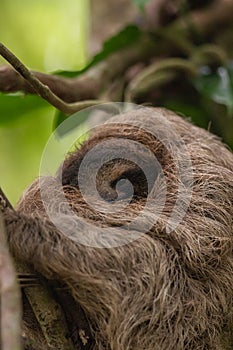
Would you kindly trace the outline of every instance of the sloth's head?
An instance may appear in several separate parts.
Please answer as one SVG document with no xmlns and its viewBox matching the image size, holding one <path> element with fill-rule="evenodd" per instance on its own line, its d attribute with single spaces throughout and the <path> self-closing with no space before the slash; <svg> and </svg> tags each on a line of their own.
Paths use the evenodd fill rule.
<svg viewBox="0 0 233 350">
<path fill-rule="evenodd" d="M 100 128 L 95 130 L 87 141 L 66 159 L 56 178 L 51 181 L 45 178 L 44 185 L 46 189 L 44 198 L 48 203 L 49 211 L 64 213 L 61 221 L 72 216 L 71 232 L 86 237 L 94 233 L 96 238 L 85 241 L 75 241 L 75 234 L 70 240 L 70 245 L 77 245 L 77 256 L 72 256 L 70 269 L 73 279 L 63 274 L 61 278 L 71 289 L 75 298 L 84 308 L 92 321 L 97 341 L 96 349 L 130 350 L 134 349 L 147 350 L 187 350 L 228 349 L 232 346 L 233 314 L 233 155 L 215 136 L 194 126 L 171 112 L 162 109 L 142 108 L 118 116 Z M 38 193 L 38 183 L 29 190 L 28 200 L 34 196 L 30 204 L 21 203 L 21 209 L 28 212 L 41 209 Z M 66 201 L 70 204 L 62 212 L 59 189 L 53 190 L 52 182 L 61 183 Z"/>
</svg>

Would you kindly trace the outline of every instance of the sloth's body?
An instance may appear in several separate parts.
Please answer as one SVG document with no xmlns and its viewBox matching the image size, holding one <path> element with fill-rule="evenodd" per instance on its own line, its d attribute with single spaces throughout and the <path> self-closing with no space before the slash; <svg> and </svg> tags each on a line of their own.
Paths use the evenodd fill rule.
<svg viewBox="0 0 233 350">
<path fill-rule="evenodd" d="M 16 212 L 7 212 L 5 216 L 11 250 L 17 255 L 33 264 L 36 270 L 49 279 L 55 279 L 66 284 L 77 302 L 81 305 L 92 324 L 96 350 L 225 350 L 233 348 L 233 156 L 218 139 L 209 133 L 194 126 L 170 112 L 158 109 L 144 109 L 130 112 L 115 120 L 119 123 L 128 121 L 129 126 L 120 127 L 115 124 L 109 124 L 94 133 L 86 143 L 69 157 L 64 164 L 62 181 L 64 190 L 73 210 L 78 214 L 75 230 L 80 230 L 82 236 L 88 236 L 90 229 L 85 227 L 85 222 L 94 223 L 95 232 L 101 234 L 102 228 L 114 228 L 115 232 L 126 236 L 129 232 L 124 225 L 133 221 L 144 207 L 149 193 L 152 197 L 152 203 L 143 220 L 154 222 L 145 234 L 140 223 L 129 230 L 139 233 L 139 237 L 128 244 L 107 248 L 98 248 L 82 245 L 69 235 L 59 230 L 48 220 L 40 194 L 38 182 L 34 183 L 21 199 Z M 146 179 L 138 166 L 131 161 L 117 159 L 109 161 L 98 173 L 96 185 L 101 197 L 109 203 L 126 198 L 125 183 L 121 183 L 120 190 L 121 196 L 117 197 L 116 185 L 118 181 L 127 179 L 132 182 L 135 191 L 131 201 L 123 211 L 116 213 L 99 213 L 87 203 L 83 199 L 79 189 L 78 172 L 85 155 L 96 145 L 107 139 L 117 149 L 116 137 L 139 142 L 155 154 L 162 168 L 157 172 L 149 172 L 154 188 L 148 188 L 145 184 Z M 192 171 L 188 177 L 192 175 L 192 196 L 186 204 L 186 209 L 182 219 L 170 230 L 166 230 L 166 225 L 174 210 L 180 211 L 175 205 L 180 193 L 186 193 L 186 183 L 179 180 L 176 162 L 165 145 L 169 134 L 164 129 L 169 128 L 179 134 L 191 159 Z M 63 218 L 70 215 L 60 202 L 59 185 L 60 175 L 54 178 L 44 178 L 43 185 L 46 189 L 47 212 L 60 213 Z M 167 191 L 164 205 L 156 222 L 155 215 L 158 211 L 162 194 L 161 169 L 166 181 Z M 137 149 L 137 157 L 143 160 L 144 168 L 150 167 L 151 159 L 142 149 Z M 140 128 L 129 125 L 135 120 L 139 121 Z M 159 130 L 159 139 L 153 136 L 153 130 Z M 56 192 L 52 187 L 56 183 Z M 103 240 L 108 240 L 105 234 Z M 152 134 L 147 131 L 150 127 Z M 96 158 L 100 157 L 97 151 Z"/>
</svg>

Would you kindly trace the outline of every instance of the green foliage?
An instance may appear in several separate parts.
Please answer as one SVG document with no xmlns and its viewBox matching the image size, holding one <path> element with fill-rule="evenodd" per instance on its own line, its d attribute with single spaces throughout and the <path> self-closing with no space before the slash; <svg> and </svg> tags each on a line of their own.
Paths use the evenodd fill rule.
<svg viewBox="0 0 233 350">
<path fill-rule="evenodd" d="M 132 3 L 140 9 L 138 10 L 144 11 L 144 9 L 146 5 L 150 0 L 132 0 Z"/>
<path fill-rule="evenodd" d="M 67 116 L 63 113 L 59 111 L 56 111 L 54 120 L 53 125 L 53 129 L 54 131 L 55 129 L 59 136 L 62 136 L 71 130 L 78 127 L 86 121 L 90 115 L 90 110 L 86 109 L 88 110 L 83 110 L 79 112 L 78 113 L 78 118 L 68 118 L 67 120 Z M 67 121 L 67 122 L 65 127 L 61 125 L 66 119 Z"/>
<path fill-rule="evenodd" d="M 91 61 L 80 71 L 58 71 L 53 74 L 60 75 L 66 77 L 75 77 L 82 74 L 95 65 L 102 61 L 111 54 L 120 50 L 128 47 L 135 44 L 139 40 L 142 33 L 137 26 L 133 25 L 128 25 L 121 31 L 106 41 L 103 46 L 103 49 L 93 57 Z"/>
<path fill-rule="evenodd" d="M 87 1 L 71 0 L 41 0 L 37 1 L 25 0 L 1 0 L 0 21 L 0 27 L 1 39 L 29 68 L 42 71 L 53 71 L 59 69 L 80 69 L 85 63 L 85 35 L 84 31 L 87 24 L 87 19 L 84 15 L 87 5 Z M 5 63 L 0 56 L 0 64 Z"/>
<path fill-rule="evenodd" d="M 209 98 L 218 104 L 222 104 L 226 106 L 229 115 L 233 117 L 233 65 L 232 63 L 225 66 L 220 67 L 213 73 L 210 68 L 206 67 L 200 70 L 198 77 L 194 80 L 194 84 L 198 91 L 204 96 Z"/>
<path fill-rule="evenodd" d="M 208 128 L 208 118 L 209 116 L 203 105 L 200 100 L 198 102 L 198 100 L 194 103 L 190 101 L 183 101 L 185 100 L 181 97 L 183 96 L 178 96 L 174 99 L 166 99 L 163 104 L 163 106 L 171 110 L 172 110 L 183 117 L 187 117 L 191 119 L 195 124 L 203 128 Z"/>
<path fill-rule="evenodd" d="M 15 203 L 27 185 L 28 186 L 39 174 L 39 168 L 42 152 L 51 133 L 52 127 L 53 108 L 49 107 L 42 109 L 32 110 L 24 115 L 19 113 L 20 118 L 9 124 L 0 127 L 0 184 L 6 194 L 13 204 Z"/>
<path fill-rule="evenodd" d="M 64 122 L 67 118 L 67 115 L 60 111 L 56 110 L 53 123 L 53 130 L 56 130 L 58 126 Z"/>
<path fill-rule="evenodd" d="M 30 112 L 33 113 L 44 108 L 51 107 L 47 102 L 38 96 L 32 95 L 25 95 L 21 93 L 15 94 L 0 94 L 0 126 L 4 126 L 4 125 L 13 123 L 18 122 L 20 118 Z"/>
<path fill-rule="evenodd" d="M 96 55 L 94 57 L 90 64 L 89 63 L 85 69 L 86 70 L 103 60 L 108 56 L 113 53 L 120 50 L 128 47 L 135 44 L 140 38 L 141 34 L 141 32 L 137 26 L 132 25 L 128 25 L 121 31 L 112 37 L 104 43 L 102 51 Z"/>
<path fill-rule="evenodd" d="M 88 5 L 86 1 L 70 0 L 42 0 L 38 1 L 24 0 L 1 0 L 0 25 L 1 41 L 13 51 L 29 68 L 44 71 L 49 71 L 59 69 L 78 69 L 84 66 L 86 53 L 85 49 L 86 45 L 85 36 L 88 28 L 87 11 Z M 54 113 L 54 109 L 39 97 L 35 96 L 19 94 L 0 94 L 0 183 L 9 199 L 15 204 L 21 193 L 39 174 L 39 166 L 43 150 L 52 130 Z M 7 63 L 0 57 L 0 65 Z"/>
<path fill-rule="evenodd" d="M 57 110 L 54 117 L 54 108 L 39 97 L 31 95 L 26 96 L 21 93 L 15 94 L 0 94 L 0 183 L 14 203 L 24 187 L 38 175 L 38 166 L 43 148 L 52 130 L 57 129 L 58 137 L 78 126 L 80 131 L 90 113 L 81 112 L 80 117 L 75 119 L 75 125 L 67 122 L 66 129 L 57 127 L 68 117 Z M 181 76 L 178 69 L 175 69 L 174 80 L 162 86 L 151 87 L 151 99 L 139 101 L 140 103 L 149 102 L 154 99 L 156 105 L 164 106 L 189 117 L 198 125 L 205 128 L 214 123 L 213 130 L 219 134 L 228 145 L 233 146 L 233 118 L 227 118 L 229 115 L 233 116 L 233 63 L 214 69 L 207 67 L 201 69 L 197 77 L 193 79 L 187 75 Z M 48 3 L 44 0 L 38 4 L 28 0 L 3 0 L 0 17 L 0 28 L 4 42 L 8 45 L 8 41 L 11 37 L 10 33 L 14 33 L 14 42 L 9 47 L 30 67 L 35 66 L 43 70 L 48 52 L 45 46 L 40 53 L 37 49 L 41 49 L 44 36 L 39 34 L 35 44 L 35 29 L 31 21 L 34 16 L 26 15 L 22 9 L 23 3 L 27 10 L 32 9 L 40 18 L 38 32 L 43 33 L 50 33 L 49 24 L 54 27 L 54 23 L 58 23 L 56 17 L 58 13 L 53 13 L 52 17 L 48 18 L 45 8 L 50 9 L 53 5 L 60 11 L 63 2 L 66 9 L 68 3 L 61 0 L 52 0 Z M 104 60 L 110 55 L 118 51 L 136 44 L 141 40 L 142 32 L 137 26 L 129 25 L 105 42 L 102 49 L 83 69 L 77 70 L 76 65 L 71 66 L 69 71 L 63 69 L 63 64 L 59 65 L 59 51 L 54 51 L 53 55 L 54 63 L 54 71 L 58 67 L 64 70 L 55 73 L 67 77 L 72 77 L 80 75 Z M 149 0 L 131 0 L 142 12 Z M 71 23 L 74 30 L 76 23 L 73 25 L 70 20 L 71 12 L 63 15 L 67 22 L 63 22 L 60 27 L 67 26 Z M 75 47 L 68 39 L 61 36 L 59 40 L 64 43 L 66 48 Z M 80 52 L 80 62 L 84 59 L 84 52 L 83 47 L 76 44 L 75 48 Z M 67 57 L 75 55 L 73 51 L 66 49 Z M 61 35 L 61 30 L 57 28 L 58 24 L 55 24 L 57 36 Z M 27 24 L 32 28 L 33 36 L 29 35 Z M 15 21 L 20 31 L 12 30 Z M 40 16 L 46 12 L 45 22 L 42 21 Z M 227 111 L 227 117 L 224 113 L 223 105 Z M 69 2 L 77 3 L 77 0 L 69 0 Z M 39 9 L 37 13 L 34 6 L 38 6 Z M 75 4 L 75 14 L 77 14 L 77 8 Z M 84 23 L 81 31 L 85 31 Z M 14 181 L 17 174 L 17 183 Z M 4 29 L 9 27 L 9 31 Z"/>
</svg>

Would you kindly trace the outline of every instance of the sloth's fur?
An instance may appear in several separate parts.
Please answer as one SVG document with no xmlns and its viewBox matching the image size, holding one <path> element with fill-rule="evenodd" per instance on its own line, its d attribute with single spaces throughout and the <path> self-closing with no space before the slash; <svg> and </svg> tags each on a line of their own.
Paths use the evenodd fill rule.
<svg viewBox="0 0 233 350">
<path fill-rule="evenodd" d="M 233 348 L 233 155 L 221 142 L 218 138 L 195 126 L 171 112 L 162 109 L 142 108 L 116 118 L 115 123 L 128 122 L 128 126 L 108 123 L 95 131 L 85 143 L 68 157 L 64 163 L 62 180 L 64 193 L 77 217 L 72 219 L 67 235 L 55 227 L 48 219 L 47 213 L 56 213 L 69 225 L 69 212 L 60 197 L 62 187 L 59 185 L 61 170 L 56 177 L 44 177 L 42 184 L 46 190 L 47 214 L 40 195 L 39 182 L 35 182 L 23 196 L 16 212 L 6 213 L 6 224 L 9 234 L 10 247 L 14 253 L 34 265 L 35 269 L 49 279 L 56 279 L 65 283 L 90 320 L 95 341 L 94 350 L 225 350 Z M 136 141 L 148 148 L 156 156 L 165 176 L 167 188 L 165 205 L 156 221 L 156 214 L 160 208 L 163 185 L 160 173 L 150 174 L 154 187 L 148 189 L 145 185 L 145 179 L 138 166 L 124 159 L 111 160 L 100 169 L 96 181 L 98 191 L 108 205 L 117 200 L 117 194 L 113 185 L 126 174 L 135 188 L 135 194 L 125 210 L 115 213 L 99 212 L 88 204 L 82 197 L 78 183 L 78 172 L 85 155 L 96 145 L 107 139 L 115 148 L 120 147 L 117 138 Z M 180 192 L 186 193 L 186 182 L 179 179 L 175 160 L 166 146 L 173 131 L 179 134 L 191 159 L 193 180 L 191 201 L 187 205 L 187 210 L 179 224 L 170 231 L 165 230 L 168 220 L 174 210 L 179 214 L 180 207 L 175 205 Z M 140 235 L 136 240 L 111 248 L 98 248 L 82 245 L 70 236 L 79 231 L 83 237 L 88 237 L 91 229 L 100 234 L 104 227 L 116 235 L 102 235 L 102 243 L 115 244 L 115 236 L 125 237 L 132 232 L 136 233 L 142 231 L 144 222 L 152 222 L 150 230 Z M 131 149 L 126 150 L 142 160 L 145 168 L 150 166 L 151 159 L 144 149 L 133 145 Z M 149 191 L 152 198 L 152 203 L 139 223 L 127 231 L 127 225 L 143 210 Z M 159 135 L 159 139 L 143 129 L 145 125 Z M 135 119 L 141 128 L 130 125 Z M 87 176 L 92 176 L 92 172 L 87 170 Z M 86 227 L 86 222 L 95 225 Z M 96 153 L 96 159 L 103 155 Z"/>
</svg>

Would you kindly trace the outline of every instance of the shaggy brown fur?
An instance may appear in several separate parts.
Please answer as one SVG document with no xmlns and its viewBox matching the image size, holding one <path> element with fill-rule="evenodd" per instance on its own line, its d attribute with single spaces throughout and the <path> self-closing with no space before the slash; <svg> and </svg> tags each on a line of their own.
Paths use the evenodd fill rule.
<svg viewBox="0 0 233 350">
<path fill-rule="evenodd" d="M 47 213 L 57 213 L 61 221 L 67 223 L 67 234 L 57 229 L 48 219 L 40 195 L 38 181 L 34 183 L 24 195 L 19 204 L 16 212 L 6 212 L 6 224 L 9 234 L 10 247 L 15 254 L 32 263 L 36 269 L 48 279 L 56 279 L 65 283 L 69 288 L 77 302 L 82 306 L 91 322 L 96 343 L 94 349 L 101 350 L 223 350 L 233 349 L 233 161 L 233 156 L 215 136 L 194 126 L 171 112 L 161 109 L 144 108 L 126 113 L 114 120 L 119 123 L 127 121 L 128 125 L 107 124 L 94 132 L 88 141 L 65 161 L 63 169 L 63 188 L 72 208 L 77 214 L 76 218 L 71 218 L 66 206 L 60 199 L 62 189 L 59 184 L 60 174 L 55 177 L 44 177 L 43 184 L 46 188 Z M 109 140 L 114 148 L 119 148 L 118 138 L 134 140 L 147 147 L 158 159 L 166 179 L 167 189 L 165 204 L 157 221 L 155 215 L 160 208 L 163 185 L 160 168 L 151 175 L 154 188 L 147 188 L 145 176 L 134 162 L 120 159 L 110 160 L 98 172 L 96 181 L 99 192 L 109 206 L 113 200 L 124 198 L 124 183 L 122 189 L 122 197 L 117 197 L 116 182 L 127 177 L 135 189 L 134 196 L 125 209 L 117 213 L 100 213 L 84 201 L 79 190 L 78 173 L 84 157 L 94 146 L 105 140 Z M 186 182 L 179 181 L 177 167 L 169 149 L 162 142 L 167 140 L 167 128 L 176 131 L 184 142 L 191 159 L 193 180 L 192 195 L 186 214 L 177 227 L 169 231 L 165 229 L 172 210 L 176 210 L 179 216 L 179 207 L 174 207 L 178 196 L 178 188 L 186 193 Z M 149 232 L 143 233 L 136 240 L 113 248 L 97 248 L 83 245 L 75 241 L 74 233 L 81 232 L 89 243 L 116 243 L 119 238 L 143 231 L 144 222 L 152 222 Z M 130 152 L 142 160 L 144 167 L 150 167 L 151 157 L 144 148 L 136 147 L 129 150 L 122 147 L 122 154 Z M 139 224 L 127 230 L 127 226 L 140 212 L 145 207 L 148 194 L 152 195 L 152 203 Z M 152 132 L 159 130 L 160 140 L 141 128 L 130 125 L 135 120 L 142 126 L 147 125 Z M 91 228 L 86 223 L 94 223 L 95 230 L 101 237 L 88 238 Z M 109 233 L 115 232 L 114 237 L 100 234 L 105 227 L 109 227 Z M 96 161 L 103 155 L 96 152 Z M 92 176 L 92 171 L 87 169 L 87 176 Z M 163 119 L 169 123 L 164 127 Z"/>
</svg>

